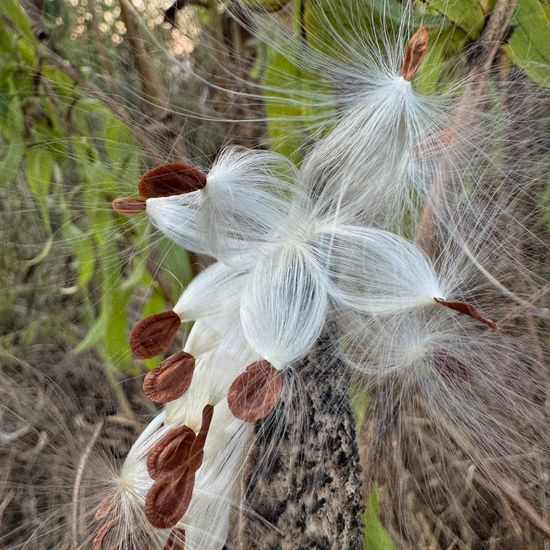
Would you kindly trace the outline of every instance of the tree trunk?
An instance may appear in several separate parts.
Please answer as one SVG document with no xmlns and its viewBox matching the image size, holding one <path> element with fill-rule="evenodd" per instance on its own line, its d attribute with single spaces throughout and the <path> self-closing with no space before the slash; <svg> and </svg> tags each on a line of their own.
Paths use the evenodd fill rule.
<svg viewBox="0 0 550 550">
<path fill-rule="evenodd" d="M 344 367 L 338 359 L 328 358 L 323 353 L 323 339 L 317 348 L 294 370 L 288 373 L 285 392 L 275 411 L 266 419 L 255 425 L 255 440 L 245 466 L 243 485 L 243 500 L 239 524 L 228 547 L 248 550 L 303 549 L 307 548 L 343 550 L 363 548 L 361 529 L 363 505 L 362 499 L 359 456 L 355 438 L 355 424 L 348 396 L 349 385 L 344 378 Z"/>
</svg>

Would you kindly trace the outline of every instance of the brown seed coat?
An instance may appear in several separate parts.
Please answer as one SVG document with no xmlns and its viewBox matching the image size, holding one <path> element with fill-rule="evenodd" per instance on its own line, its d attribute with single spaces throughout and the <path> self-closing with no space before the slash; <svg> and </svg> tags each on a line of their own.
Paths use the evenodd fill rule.
<svg viewBox="0 0 550 550">
<path fill-rule="evenodd" d="M 171 474 L 175 476 L 183 472 L 187 469 L 187 463 L 192 446 L 196 438 L 195 432 L 187 426 L 181 426 L 170 431 L 156 443 L 147 456 L 147 469 L 151 478 L 155 480 L 164 475 Z"/>
<path fill-rule="evenodd" d="M 158 442 L 147 457 L 147 468 L 155 482 L 147 494 L 145 506 L 146 517 L 153 526 L 159 528 L 166 528 L 173 527 L 186 512 L 191 501 L 195 479 L 195 474 L 202 464 L 204 447 L 215 408 L 208 403 L 203 409 L 201 426 L 199 432 L 196 436 L 193 430 L 185 426 L 174 429 Z"/>
<path fill-rule="evenodd" d="M 482 314 L 482 312 L 475 306 L 466 302 L 455 300 L 448 301 L 441 298 L 434 297 L 434 301 L 439 304 L 467 315 L 483 323 L 492 330 L 497 330 L 497 323 L 491 319 Z"/>
<path fill-rule="evenodd" d="M 181 351 L 172 355 L 160 363 L 159 367 L 148 373 L 145 378 L 143 384 L 143 390 L 148 399 L 155 403 L 166 403 L 179 398 L 186 392 L 192 380 L 195 364 L 195 360 L 193 356 L 185 352 Z"/>
<path fill-rule="evenodd" d="M 171 532 L 162 550 L 185 550 L 185 530 L 180 528 L 174 528 Z"/>
<path fill-rule="evenodd" d="M 163 197 L 184 194 L 202 189 L 206 186 L 207 180 L 204 173 L 191 165 L 183 163 L 172 163 L 160 166 L 145 173 L 138 184 L 138 193 L 145 199 Z"/>
<path fill-rule="evenodd" d="M 153 484 L 146 497 L 145 506 L 145 514 L 150 523 L 157 528 L 165 529 L 175 526 L 187 510 L 191 501 L 194 486 L 195 476 L 194 472 L 186 471 L 183 475 L 176 477 L 169 475 L 165 475 Z"/>
<path fill-rule="evenodd" d="M 129 339 L 130 346 L 135 356 L 143 359 L 153 357 L 162 353 L 170 346 L 174 339 L 181 323 L 179 316 L 174 311 L 167 311 L 149 316 L 137 323 L 131 332 Z"/>
<path fill-rule="evenodd" d="M 283 382 L 282 374 L 267 361 L 261 360 L 249 365 L 244 373 L 238 376 L 232 384 L 228 393 L 228 405 L 235 417 L 247 422 L 254 422 L 266 417 L 276 405 L 282 392 Z"/>
<path fill-rule="evenodd" d="M 202 417 L 202 421 L 200 429 L 193 443 L 189 453 L 189 460 L 187 466 L 191 472 L 196 472 L 201 467 L 204 455 L 203 451 L 206 440 L 213 415 L 214 409 L 212 405 L 208 404 L 203 408 Z"/>
<path fill-rule="evenodd" d="M 429 33 L 426 28 L 421 28 L 414 33 L 407 45 L 402 70 L 402 75 L 405 80 L 410 81 L 413 79 L 421 64 L 425 56 L 428 45 Z"/>
<path fill-rule="evenodd" d="M 145 212 L 146 208 L 146 204 L 144 200 L 124 197 L 120 197 L 112 201 L 112 209 L 116 212 L 120 214 L 126 215 L 130 215 Z"/>
<path fill-rule="evenodd" d="M 93 550 L 103 550 L 103 544 L 106 537 L 113 528 L 117 526 L 120 521 L 120 517 L 115 517 L 104 524 L 97 532 L 93 540 L 92 546 Z"/>
<path fill-rule="evenodd" d="M 115 507 L 116 501 L 116 497 L 113 491 L 108 491 L 102 499 L 96 509 L 95 520 L 98 521 L 106 518 L 112 511 Z"/>
</svg>

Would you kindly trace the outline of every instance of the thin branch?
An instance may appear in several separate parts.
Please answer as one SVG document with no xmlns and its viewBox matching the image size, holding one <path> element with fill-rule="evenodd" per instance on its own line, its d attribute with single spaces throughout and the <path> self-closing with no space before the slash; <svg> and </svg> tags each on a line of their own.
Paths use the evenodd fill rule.
<svg viewBox="0 0 550 550">
<path fill-rule="evenodd" d="M 83 476 L 87 463 L 97 440 L 104 426 L 104 419 L 100 419 L 97 423 L 92 434 L 89 442 L 81 456 L 78 466 L 73 490 L 72 507 L 71 535 L 73 548 L 79 548 L 78 540 L 79 494 Z"/>
<path fill-rule="evenodd" d="M 471 116 L 471 105 L 477 103 L 485 88 L 486 83 L 499 48 L 506 36 L 513 13 L 518 0 L 497 0 L 493 11 L 492 11 L 484 30 L 476 44 L 477 54 L 474 58 L 474 63 L 467 77 L 467 83 L 463 95 L 464 99 L 457 111 L 457 119 L 461 119 L 461 125 L 465 125 L 464 118 Z M 434 227 L 435 223 L 434 210 L 434 200 L 427 202 L 421 214 L 415 239 L 419 246 L 429 253 L 433 251 L 434 243 Z"/>
<path fill-rule="evenodd" d="M 484 466 L 482 469 L 485 477 L 489 480 L 499 489 L 501 493 L 507 497 L 510 502 L 522 515 L 528 522 L 536 528 L 546 537 L 550 539 L 550 526 L 521 495 L 517 487 L 505 479 L 491 471 Z"/>
<path fill-rule="evenodd" d="M 166 157 L 175 157 L 180 160 L 188 157 L 186 149 L 178 138 L 178 133 L 174 125 L 172 114 L 169 109 L 169 102 L 165 93 L 161 77 L 149 53 L 146 48 L 141 20 L 136 11 L 129 0 L 119 0 L 122 20 L 126 28 L 126 37 L 133 62 L 139 77 L 144 98 L 143 109 L 151 126 L 157 128 L 158 138 L 160 138 L 160 143 Z"/>
</svg>

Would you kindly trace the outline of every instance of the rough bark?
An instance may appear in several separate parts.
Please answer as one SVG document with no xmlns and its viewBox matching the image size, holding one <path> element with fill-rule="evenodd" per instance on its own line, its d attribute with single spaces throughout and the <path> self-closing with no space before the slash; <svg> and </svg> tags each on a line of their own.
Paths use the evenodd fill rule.
<svg viewBox="0 0 550 550">
<path fill-rule="evenodd" d="M 330 359 L 324 354 L 322 343 L 288 377 L 283 397 L 273 413 L 255 426 L 255 441 L 246 463 L 244 473 L 242 510 L 239 524 L 228 547 L 245 550 L 304 549 L 308 548 L 341 550 L 362 548 L 361 521 L 363 508 L 358 450 L 355 439 L 355 425 L 348 396 L 349 385 L 342 379 L 343 365 L 336 359 Z"/>
</svg>

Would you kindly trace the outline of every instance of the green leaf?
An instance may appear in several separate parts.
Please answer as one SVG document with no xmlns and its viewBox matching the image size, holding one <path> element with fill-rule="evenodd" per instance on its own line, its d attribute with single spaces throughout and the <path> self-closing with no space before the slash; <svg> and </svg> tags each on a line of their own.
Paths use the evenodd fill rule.
<svg viewBox="0 0 550 550">
<path fill-rule="evenodd" d="M 33 33 L 31 24 L 19 1 L 17 0 L 2 0 L 0 8 L 0 13 L 10 19 L 16 28 L 18 30 L 28 38 L 34 42 L 35 38 Z"/>
<path fill-rule="evenodd" d="M 538 0 L 519 0 L 513 20 L 513 24 L 517 25 L 512 35 L 502 47 L 505 52 L 515 64 L 522 68 L 534 81 L 544 86 L 550 87 L 550 23 L 543 7 Z"/>
<path fill-rule="evenodd" d="M 445 77 L 448 69 L 447 58 L 453 57 L 453 68 L 456 68 L 457 61 L 457 57 L 468 40 L 466 33 L 457 27 L 450 27 L 452 28 L 431 34 L 426 56 L 415 78 L 415 88 L 418 93 L 425 95 L 431 95 L 440 91 L 442 86 L 446 80 Z M 453 78 L 447 79 L 452 82 Z"/>
<path fill-rule="evenodd" d="M 302 87 L 300 71 L 285 55 L 275 50 L 269 50 L 269 65 L 264 75 L 263 85 L 267 88 L 264 93 L 266 114 L 268 119 L 267 126 L 271 149 L 297 162 L 299 158 L 299 151 L 302 141 L 303 126 L 301 121 L 302 117 L 302 111 L 299 91 Z"/>
<path fill-rule="evenodd" d="M 364 550 L 395 550 L 395 547 L 388 533 L 380 520 L 380 514 L 378 493 L 377 489 L 374 485 L 369 496 L 364 514 Z"/>
<path fill-rule="evenodd" d="M 14 142 L 19 142 L 23 141 L 23 135 L 24 123 L 21 105 L 18 97 L 14 96 L 9 102 L 5 103 L 0 100 L 0 113 L 0 129 L 7 139 Z M 15 94 L 17 92 L 13 91 L 11 92 Z M 12 80 L 9 84 L 13 84 Z"/>
<path fill-rule="evenodd" d="M 6 146 L 3 157 L 0 161 L 0 186 L 5 185 L 9 185 L 17 176 L 19 172 L 21 162 L 25 152 L 25 145 L 22 143 L 13 143 Z"/>
<path fill-rule="evenodd" d="M 177 298 L 191 281 L 193 277 L 193 272 L 190 260 L 189 253 L 174 243 L 164 236 L 155 236 L 156 248 L 159 253 L 161 266 L 164 272 L 163 273 L 170 285 L 171 289 L 171 296 L 166 296 L 167 300 Z"/>
<path fill-rule="evenodd" d="M 307 40 L 315 47 L 333 57 L 338 51 L 349 52 L 349 44 L 380 40 L 380 28 L 387 39 L 394 40 L 402 33 L 404 20 L 410 21 L 412 28 L 416 29 L 421 27 L 436 28 L 441 29 L 449 24 L 440 14 L 423 13 L 405 8 L 403 3 L 396 0 L 361 0 L 356 9 L 351 10 L 348 2 L 329 0 L 319 0 L 311 4 L 303 0 L 305 4 L 305 26 Z M 346 44 L 335 40 L 334 28 L 340 36 L 347 36 Z"/>
<path fill-rule="evenodd" d="M 241 0 L 243 4 L 251 8 L 255 8 L 264 11 L 268 12 L 272 11 L 276 11 L 282 8 L 291 1 L 289 0 Z"/>
<path fill-rule="evenodd" d="M 476 0 L 429 0 L 427 3 L 428 6 L 444 15 L 457 26 L 466 32 L 469 37 L 473 40 L 477 39 L 484 27 L 485 19 L 485 15 L 480 3 Z"/>
<path fill-rule="evenodd" d="M 64 229 L 64 237 L 66 241 L 75 253 L 79 276 L 79 287 L 84 288 L 92 278 L 94 272 L 95 260 L 94 239 L 88 234 L 83 233 L 77 226 L 70 222 L 65 224 Z"/>
<path fill-rule="evenodd" d="M 65 100 L 71 100 L 75 95 L 75 86 L 73 80 L 64 72 L 52 66 L 45 66 L 41 68 L 42 77 L 48 79 L 49 83 L 51 84 L 58 95 Z"/>
<path fill-rule="evenodd" d="M 0 52 L 4 54 L 6 53 L 10 54 L 10 57 L 14 55 L 16 51 L 17 47 L 17 38 L 15 34 L 9 31 L 3 21 L 0 20 Z"/>
<path fill-rule="evenodd" d="M 35 67 L 38 63 L 38 59 L 36 54 L 36 50 L 33 41 L 26 38 L 21 38 L 18 43 L 18 47 L 20 59 L 27 65 L 31 67 Z"/>
<path fill-rule="evenodd" d="M 136 144 L 132 134 L 128 127 L 114 116 L 105 119 L 104 137 L 105 139 L 104 143 L 106 152 L 111 160 L 116 163 L 121 163 L 127 160 L 136 150 Z"/>
<path fill-rule="evenodd" d="M 33 147 L 27 151 L 25 162 L 25 172 L 30 189 L 39 205 L 44 223 L 49 227 L 48 192 L 51 183 L 54 165 L 54 158 L 50 151 L 46 149 L 37 147 Z"/>
<path fill-rule="evenodd" d="M 100 259 L 101 287 L 100 312 L 99 316 L 81 343 L 75 348 L 74 353 L 79 353 L 99 343 L 102 344 L 102 352 L 109 363 L 130 374 L 137 374 L 133 369 L 126 338 L 127 326 L 127 307 L 131 294 L 131 290 L 122 288 L 121 280 L 122 274 L 119 256 L 115 240 L 110 237 L 111 233 L 110 229 L 105 229 L 103 235 L 98 239 L 101 243 L 97 254 Z"/>
</svg>

